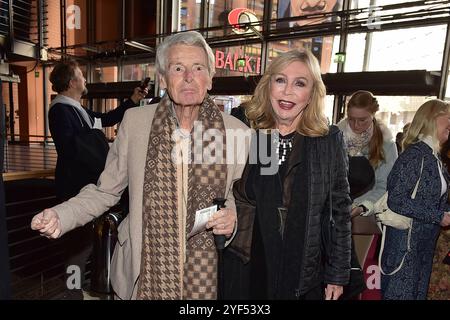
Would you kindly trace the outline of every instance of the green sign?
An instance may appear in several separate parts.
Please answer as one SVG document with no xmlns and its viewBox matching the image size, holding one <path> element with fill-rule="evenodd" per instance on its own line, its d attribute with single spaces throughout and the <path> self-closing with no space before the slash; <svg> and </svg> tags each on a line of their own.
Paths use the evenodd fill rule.
<svg viewBox="0 0 450 320">
<path fill-rule="evenodd" d="M 346 54 L 343 52 L 337 52 L 335 55 L 334 62 L 337 63 L 344 63 L 345 61 Z"/>
</svg>

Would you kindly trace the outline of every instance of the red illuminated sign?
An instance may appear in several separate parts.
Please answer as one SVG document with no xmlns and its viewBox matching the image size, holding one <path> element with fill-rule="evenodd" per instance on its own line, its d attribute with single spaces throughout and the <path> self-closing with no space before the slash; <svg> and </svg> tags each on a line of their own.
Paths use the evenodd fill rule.
<svg viewBox="0 0 450 320">
<path fill-rule="evenodd" d="M 241 24 L 246 24 L 258 22 L 258 19 L 255 13 L 251 10 L 247 8 L 236 8 L 231 10 L 228 16 L 228 21 L 233 27 L 232 31 L 238 34 L 251 33 L 252 31 L 248 26 L 244 26 Z M 253 26 L 253 27 L 259 31 L 259 26 Z"/>
<path fill-rule="evenodd" d="M 218 69 L 226 69 L 232 71 L 242 72 L 252 74 L 259 74 L 261 65 L 261 58 L 259 57 L 244 55 L 240 52 L 224 52 L 216 49 L 215 54 L 215 67 Z M 236 62 L 240 59 L 245 59 L 245 63 L 242 67 Z"/>
</svg>

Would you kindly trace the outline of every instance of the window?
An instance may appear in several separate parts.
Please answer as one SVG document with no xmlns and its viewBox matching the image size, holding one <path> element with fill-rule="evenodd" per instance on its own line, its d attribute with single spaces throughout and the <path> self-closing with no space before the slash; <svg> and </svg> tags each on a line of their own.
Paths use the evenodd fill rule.
<svg viewBox="0 0 450 320">
<path fill-rule="evenodd" d="M 425 69 L 430 71 L 435 70 L 440 70 L 442 61 L 446 32 L 446 25 L 439 25 L 437 26 L 432 26 L 376 32 L 372 33 L 371 38 L 366 34 L 353 34 L 349 35 L 347 49 L 347 56 L 345 68 L 345 72 L 376 71 L 413 70 Z M 363 66 L 366 55 L 366 68 Z"/>
<path fill-rule="evenodd" d="M 308 49 L 318 58 L 321 68 L 321 73 L 336 72 L 337 70 L 337 65 L 334 61 L 335 54 L 338 50 L 339 44 L 339 36 L 331 36 L 321 37 L 286 40 L 269 43 L 269 60 L 271 60 L 281 53 L 294 49 Z"/>
<path fill-rule="evenodd" d="M 320 14 L 324 14 L 341 10 L 342 6 L 342 1 L 338 0 L 309 1 L 299 0 L 273 0 L 272 5 L 273 10 L 272 13 L 272 18 L 283 19 L 283 18 L 300 17 L 304 17 L 297 20 L 280 21 L 276 23 L 276 28 L 287 28 L 297 26 L 303 26 L 316 24 L 335 20 L 337 17 L 328 15 L 326 16 L 320 16 Z M 307 15 L 319 15 L 319 17 L 303 18 Z"/>
<path fill-rule="evenodd" d="M 150 77 L 153 81 L 155 77 L 155 68 L 154 63 L 142 63 L 140 64 L 134 64 L 124 65 L 122 69 L 122 80 L 125 81 L 140 81 L 146 77 Z"/>
</svg>

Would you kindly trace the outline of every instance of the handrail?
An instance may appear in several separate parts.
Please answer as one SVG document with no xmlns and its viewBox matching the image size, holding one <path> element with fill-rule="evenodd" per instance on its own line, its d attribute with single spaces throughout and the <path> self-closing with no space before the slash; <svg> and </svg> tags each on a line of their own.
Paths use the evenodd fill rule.
<svg viewBox="0 0 450 320">
<path fill-rule="evenodd" d="M 41 170 L 25 171 L 9 172 L 3 173 L 3 180 L 6 181 L 10 181 L 35 178 L 40 178 L 53 177 L 55 173 L 55 169 L 43 169 Z"/>
</svg>

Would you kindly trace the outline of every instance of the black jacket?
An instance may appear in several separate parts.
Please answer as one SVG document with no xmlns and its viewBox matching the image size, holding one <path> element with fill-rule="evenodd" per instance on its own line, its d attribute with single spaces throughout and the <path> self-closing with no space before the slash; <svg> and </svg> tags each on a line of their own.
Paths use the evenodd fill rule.
<svg viewBox="0 0 450 320">
<path fill-rule="evenodd" d="M 60 199 L 65 200 L 76 195 L 84 186 L 90 183 L 96 183 L 99 177 L 100 172 L 93 174 L 88 164 L 90 161 L 87 155 L 82 153 L 79 148 L 75 148 L 77 137 L 90 131 L 89 126 L 75 108 L 70 105 L 57 103 L 49 109 L 49 126 L 52 137 L 55 144 L 58 156 L 56 167 L 55 178 L 57 197 Z M 98 113 L 90 110 L 86 110 L 93 121 L 94 117 L 101 119 L 103 127 L 113 126 L 122 120 L 124 114 L 127 109 L 136 106 L 130 98 L 113 110 L 107 113 Z M 99 150 L 98 157 L 103 158 L 103 166 L 106 159 L 104 154 L 104 150 Z M 98 132 L 97 138 L 101 137 L 101 133 Z M 95 142 L 93 142 L 93 148 L 95 148 Z M 91 159 L 91 164 L 95 161 Z M 103 148 L 102 144 L 99 145 Z"/>
<path fill-rule="evenodd" d="M 225 251 L 225 297 L 231 299 L 263 298 L 274 299 L 292 299 L 308 297 L 308 293 L 312 291 L 316 292 L 312 298 L 320 299 L 325 284 L 346 285 L 349 279 L 351 238 L 350 225 L 350 209 L 351 203 L 347 178 L 348 172 L 348 160 L 344 147 L 342 134 L 336 126 L 331 126 L 329 136 L 313 138 L 296 135 L 283 180 L 285 194 L 281 195 L 281 183 L 277 182 L 277 175 L 270 176 L 254 175 L 255 169 L 259 173 L 260 164 L 247 164 L 241 180 L 235 183 L 234 190 L 238 215 L 238 229 L 235 237 Z M 273 231 L 279 228 L 277 218 L 277 210 L 283 198 L 288 200 L 288 212 L 283 240 Z M 330 184 L 330 169 L 332 182 L 332 214 L 335 226 L 331 233 L 333 241 L 324 236 L 330 232 L 330 208 L 329 204 Z M 249 183 L 254 185 L 255 194 L 249 197 L 247 193 Z M 278 240 L 279 246 L 273 247 Z"/>
</svg>

